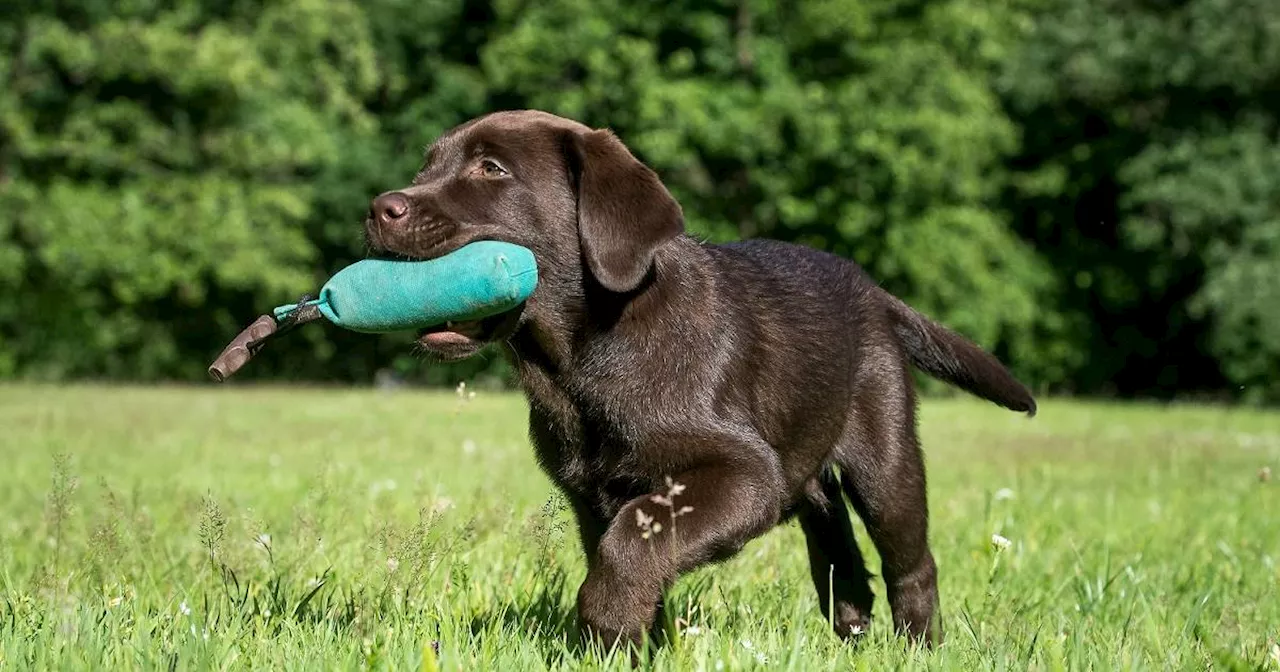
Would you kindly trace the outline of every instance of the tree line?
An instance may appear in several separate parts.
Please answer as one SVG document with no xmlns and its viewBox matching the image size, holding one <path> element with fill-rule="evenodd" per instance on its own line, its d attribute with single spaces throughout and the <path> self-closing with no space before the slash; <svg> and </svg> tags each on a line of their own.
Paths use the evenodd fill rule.
<svg viewBox="0 0 1280 672">
<path fill-rule="evenodd" d="M 6 0 L 0 18 L 0 379 L 200 380 L 211 357 L 253 317 L 318 287 L 332 271 L 365 255 L 359 224 L 371 196 L 408 181 L 433 137 L 461 121 L 496 109 L 539 108 L 615 130 L 665 181 L 684 207 L 691 230 L 712 240 L 766 236 L 809 244 L 858 260 L 890 291 L 989 348 L 1044 393 L 1163 397 L 1202 395 L 1257 401 L 1280 400 L 1280 39 L 1271 0 L 1009 0 L 738 0 L 641 3 L 619 0 L 278 0 Z M 412 356 L 407 334 L 373 337 L 313 326 L 280 341 L 239 375 L 252 379 L 367 382 L 383 367 L 428 384 L 505 375 L 500 357 L 426 368 Z"/>
</svg>

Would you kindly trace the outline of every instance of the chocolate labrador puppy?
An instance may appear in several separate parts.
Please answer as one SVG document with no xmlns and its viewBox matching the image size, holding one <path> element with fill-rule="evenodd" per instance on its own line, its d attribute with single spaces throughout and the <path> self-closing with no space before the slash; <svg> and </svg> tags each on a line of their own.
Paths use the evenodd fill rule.
<svg viewBox="0 0 1280 672">
<path fill-rule="evenodd" d="M 928 543 L 925 477 L 917 434 L 911 366 L 1009 409 L 1035 415 L 1034 397 L 994 357 L 883 291 L 855 262 L 804 247 L 761 239 L 714 246 L 686 236 L 681 208 L 654 172 L 637 160 L 614 134 L 535 110 L 487 114 L 448 131 L 431 146 L 422 169 L 408 186 L 376 197 L 364 227 L 374 254 L 419 259 L 436 258 L 476 239 L 502 240 L 531 248 L 539 263 L 540 285 L 521 309 L 472 323 L 453 323 L 419 334 L 420 347 L 442 360 L 465 359 L 489 344 L 501 344 L 515 366 L 530 407 L 530 434 L 538 460 L 573 506 L 590 569 L 578 593 L 577 610 L 587 631 L 607 641 L 642 642 L 655 622 L 663 590 L 685 571 L 729 557 L 779 523 L 798 516 L 823 611 L 843 637 L 866 630 L 874 601 L 867 569 L 854 537 L 843 494 L 860 516 L 883 560 L 882 570 L 896 630 L 918 641 L 939 642 L 937 571 Z"/>
</svg>

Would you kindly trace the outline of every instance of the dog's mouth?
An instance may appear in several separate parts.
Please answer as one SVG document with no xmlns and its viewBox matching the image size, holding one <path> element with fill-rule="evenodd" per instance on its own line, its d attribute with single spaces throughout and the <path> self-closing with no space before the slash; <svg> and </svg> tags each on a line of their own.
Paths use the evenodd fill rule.
<svg viewBox="0 0 1280 672">
<path fill-rule="evenodd" d="M 486 323 L 493 318 L 487 318 L 482 320 L 460 321 L 451 321 L 438 326 L 420 330 L 417 339 L 420 344 L 426 346 L 468 346 L 484 342 L 491 329 Z"/>
<path fill-rule="evenodd" d="M 417 331 L 416 343 L 423 350 L 439 359 L 450 361 L 462 359 L 472 356 L 489 344 L 507 339 L 514 333 L 523 312 L 523 305 L 509 311 L 480 319 L 448 322 Z M 405 246 L 378 244 L 382 242 L 369 240 L 369 257 L 407 261 L 426 261 L 443 256 L 475 240 L 459 241 L 455 240 L 441 241 L 428 245 L 411 248 Z"/>
<path fill-rule="evenodd" d="M 487 345 L 506 340 L 517 330 L 524 306 L 482 319 L 465 321 L 454 321 L 418 331 L 416 342 L 419 348 L 437 358 L 446 361 L 453 361 L 467 358 L 477 353 Z"/>
<path fill-rule="evenodd" d="M 448 362 L 462 360 L 475 355 L 488 345 L 506 339 L 514 330 L 522 310 L 518 308 L 511 311 L 479 320 L 447 322 L 438 326 L 420 330 L 417 335 L 416 345 L 423 352 L 440 361 Z"/>
</svg>

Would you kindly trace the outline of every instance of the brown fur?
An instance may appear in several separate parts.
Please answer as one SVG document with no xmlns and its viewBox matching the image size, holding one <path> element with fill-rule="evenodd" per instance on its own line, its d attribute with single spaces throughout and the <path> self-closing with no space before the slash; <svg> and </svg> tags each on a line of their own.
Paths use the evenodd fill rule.
<svg viewBox="0 0 1280 672">
<path fill-rule="evenodd" d="M 461 359 L 497 342 L 515 365 L 530 407 L 530 434 L 539 462 L 573 505 L 590 569 L 577 597 L 579 614 L 589 631 L 605 639 L 640 642 L 655 621 L 662 591 L 684 571 L 734 555 L 748 541 L 796 515 L 806 537 L 813 578 L 825 616 L 832 586 L 835 630 L 846 636 L 868 627 L 873 598 L 842 494 L 862 519 L 880 555 L 896 630 L 930 642 L 939 641 L 937 571 L 929 549 L 924 467 L 917 439 L 911 365 L 1010 409 L 1035 414 L 1034 398 L 995 358 L 886 293 L 854 263 L 827 253 L 779 242 L 753 240 L 724 245 L 705 244 L 685 235 L 682 211 L 654 172 L 639 162 L 613 134 L 537 111 L 490 114 L 453 129 L 436 142 L 423 169 L 409 187 L 378 197 L 365 227 L 376 253 L 431 259 L 477 239 L 498 239 L 530 247 L 539 261 L 540 285 L 522 309 L 472 325 L 466 342 L 423 346 L 442 359 Z M 692 509 L 674 521 L 653 496 L 667 493 L 666 476 L 685 487 L 674 506 Z M 636 512 L 666 526 L 645 540 Z"/>
</svg>

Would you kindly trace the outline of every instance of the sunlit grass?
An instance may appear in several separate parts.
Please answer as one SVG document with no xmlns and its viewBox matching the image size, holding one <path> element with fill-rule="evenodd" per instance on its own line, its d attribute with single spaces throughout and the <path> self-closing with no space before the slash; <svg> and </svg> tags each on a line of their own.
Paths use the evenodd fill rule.
<svg viewBox="0 0 1280 672">
<path fill-rule="evenodd" d="M 629 669 L 629 660 L 579 646 L 574 630 L 573 599 L 585 570 L 572 524 L 527 447 L 524 403 L 513 395 L 286 389 L 72 388 L 0 386 L 0 669 L 79 668 L 423 669 L 424 661 L 448 670 Z M 946 643 L 935 652 L 913 651 L 891 635 L 882 599 L 870 635 L 856 648 L 829 634 L 810 584 L 801 535 L 793 523 L 751 543 L 737 559 L 686 577 L 669 595 L 672 637 L 649 663 L 658 669 L 1055 669 L 1280 669 L 1270 654 L 1280 632 L 1280 484 L 1263 471 L 1280 472 L 1280 415 L 1209 407 L 1148 407 L 1047 401 L 1033 421 L 972 400 L 926 402 L 920 421 L 929 462 L 933 545 L 940 569 Z M 859 529 L 874 570 L 879 563 Z"/>
</svg>

